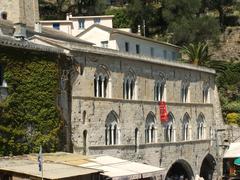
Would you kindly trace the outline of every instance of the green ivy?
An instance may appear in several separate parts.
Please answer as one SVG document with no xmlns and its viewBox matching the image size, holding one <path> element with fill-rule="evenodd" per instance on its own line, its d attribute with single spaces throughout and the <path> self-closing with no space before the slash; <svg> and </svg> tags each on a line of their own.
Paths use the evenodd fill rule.
<svg viewBox="0 0 240 180">
<path fill-rule="evenodd" d="M 59 136 L 63 125 L 57 105 L 57 98 L 59 91 L 58 89 L 59 85 L 59 69 L 58 64 L 54 57 L 41 54 L 37 54 L 21 53 L 19 52 L 14 54 L 10 53 L 0 54 L 0 64 L 3 64 L 4 68 L 4 79 L 6 80 L 8 87 L 8 95 L 6 99 L 0 103 L 0 155 L 15 155 L 34 152 L 38 151 L 40 145 L 42 145 L 45 152 L 50 152 L 58 150 L 61 144 Z"/>
</svg>

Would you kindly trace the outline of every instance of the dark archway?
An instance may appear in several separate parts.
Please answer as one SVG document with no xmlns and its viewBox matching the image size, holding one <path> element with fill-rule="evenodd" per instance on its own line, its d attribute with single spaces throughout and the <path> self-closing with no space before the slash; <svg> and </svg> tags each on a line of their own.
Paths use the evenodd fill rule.
<svg viewBox="0 0 240 180">
<path fill-rule="evenodd" d="M 84 130 L 83 133 L 83 155 L 86 155 L 87 153 L 87 130 Z"/>
<path fill-rule="evenodd" d="M 177 161 L 173 164 L 172 165 L 168 171 L 167 175 L 166 176 L 165 180 L 180 180 L 178 179 L 186 180 L 190 180 L 194 177 L 192 169 L 190 165 L 184 160 L 179 160 Z"/>
<path fill-rule="evenodd" d="M 205 180 L 212 180 L 213 174 L 215 169 L 216 163 L 215 159 L 214 158 L 211 154 L 207 154 L 202 163 L 200 171 L 200 177 L 203 177 L 204 179 Z"/>
</svg>

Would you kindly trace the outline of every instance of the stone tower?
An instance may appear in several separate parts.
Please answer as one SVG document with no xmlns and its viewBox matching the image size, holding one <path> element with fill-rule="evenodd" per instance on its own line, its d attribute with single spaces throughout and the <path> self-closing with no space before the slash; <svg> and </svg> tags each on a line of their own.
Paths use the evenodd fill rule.
<svg viewBox="0 0 240 180">
<path fill-rule="evenodd" d="M 13 22 L 14 23 L 20 23 L 25 24 L 28 26 L 34 26 L 35 22 L 38 22 L 39 20 L 39 9 L 38 0 L 0 0 L 0 11 L 4 11 L 7 12 L 7 19 Z"/>
</svg>

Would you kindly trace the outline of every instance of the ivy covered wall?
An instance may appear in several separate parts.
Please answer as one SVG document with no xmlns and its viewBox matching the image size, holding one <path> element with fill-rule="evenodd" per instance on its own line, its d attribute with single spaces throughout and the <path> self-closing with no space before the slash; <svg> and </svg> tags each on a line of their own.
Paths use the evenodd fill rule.
<svg viewBox="0 0 240 180">
<path fill-rule="evenodd" d="M 64 123 L 59 109 L 57 103 L 60 92 L 59 86 L 60 72 L 58 55 L 54 54 L 28 51 L 24 50 L 10 49 L 1 49 L 0 54 L 0 64 L 2 64 L 4 68 L 4 78 L 7 83 L 8 96 L 0 104 L 0 155 L 15 155 L 34 152 L 38 152 L 40 144 L 42 145 L 45 152 L 51 152 L 62 149 L 63 143 L 61 140 L 62 131 Z"/>
</svg>

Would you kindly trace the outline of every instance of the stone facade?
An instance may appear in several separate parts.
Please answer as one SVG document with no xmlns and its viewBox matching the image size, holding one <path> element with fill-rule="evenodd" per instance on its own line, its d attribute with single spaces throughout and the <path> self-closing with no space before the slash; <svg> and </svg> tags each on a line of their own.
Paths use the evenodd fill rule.
<svg viewBox="0 0 240 180">
<path fill-rule="evenodd" d="M 75 59 L 76 65 L 79 69 L 79 73 L 74 78 L 72 82 L 72 113 L 71 122 L 73 151 L 77 153 L 96 154 L 107 154 L 166 168 L 166 174 L 175 162 L 183 161 L 191 167 L 193 175 L 201 174 L 200 170 L 206 156 L 209 155 L 214 159 L 219 155 L 216 151 L 216 145 L 214 139 L 214 130 L 223 125 L 219 104 L 217 90 L 215 84 L 215 72 L 212 70 L 184 64 L 148 59 L 142 57 L 123 55 L 119 53 L 104 52 L 96 49 L 88 52 L 80 51 L 72 52 Z M 154 100 L 154 92 L 155 82 L 164 77 L 165 81 L 165 86 L 167 107 L 168 111 L 173 117 L 173 126 L 174 140 L 167 142 L 166 137 L 166 130 L 169 123 L 160 121 L 160 112 L 158 102 Z M 107 71 L 108 77 L 106 92 L 106 98 L 96 97 L 96 85 L 93 78 L 102 66 Z M 135 77 L 135 83 L 133 93 L 133 99 L 124 99 L 124 79 L 131 70 Z M 115 116 L 117 123 L 117 129 L 112 134 L 107 127 L 108 116 Z M 189 82 L 188 91 L 188 101 L 183 103 L 181 97 L 181 90 L 184 82 Z M 153 133 L 151 132 L 149 136 L 146 134 L 146 123 L 150 114 L 153 118 L 154 124 Z M 184 141 L 184 127 L 183 123 L 185 115 L 189 116 L 188 131 L 190 137 Z M 198 118 L 203 115 L 203 136 L 199 139 Z M 203 100 L 203 92 L 204 84 L 208 84 L 209 88 L 208 93 L 208 102 Z M 150 144 L 147 139 L 151 135 L 153 139 Z M 113 135 L 116 140 L 112 140 L 109 146 L 109 140 Z"/>
<path fill-rule="evenodd" d="M 11 21 L 15 24 L 16 23 L 23 23 L 29 26 L 34 26 L 34 23 L 39 21 L 39 15 L 38 0 L 4 0 L 0 1 L 0 11 L 6 11 L 7 13 L 7 19 Z"/>
</svg>

